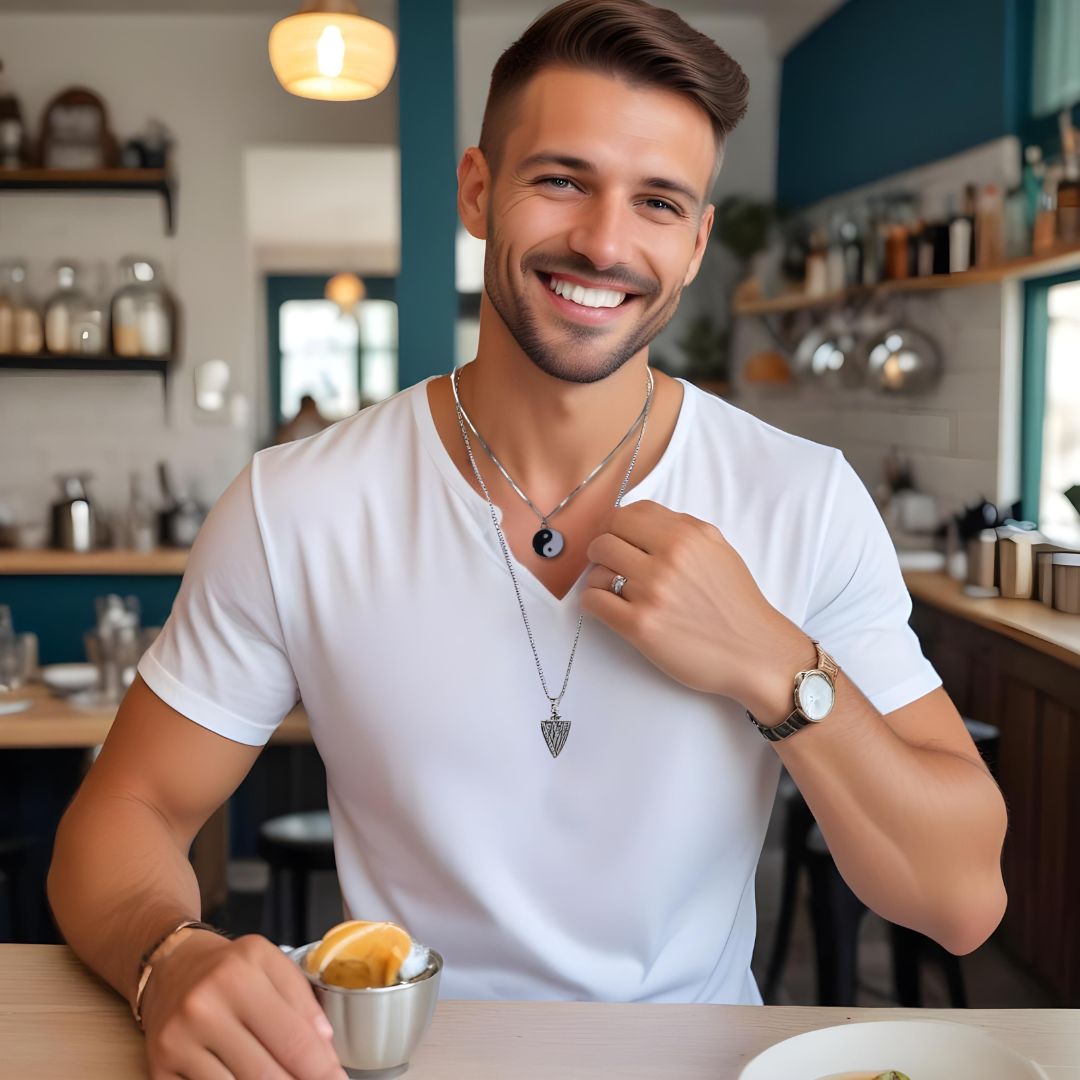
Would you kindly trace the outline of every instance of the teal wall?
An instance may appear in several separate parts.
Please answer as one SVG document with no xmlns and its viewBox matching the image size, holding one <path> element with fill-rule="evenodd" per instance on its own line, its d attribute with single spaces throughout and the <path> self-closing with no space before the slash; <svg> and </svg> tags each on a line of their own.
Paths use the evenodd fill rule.
<svg viewBox="0 0 1080 1080">
<path fill-rule="evenodd" d="M 1003 135 L 1022 132 L 1030 98 L 1030 48 L 1033 0 L 850 0 L 785 55 L 781 73 L 777 197 L 782 204 L 796 207 L 959 152 Z"/>
<path fill-rule="evenodd" d="M 162 626 L 170 611 L 181 582 L 180 575 L 11 575 L 0 577 L 0 604 L 10 605 L 16 632 L 34 632 L 39 637 L 39 657 L 42 664 L 86 661 L 83 634 L 94 627 L 96 621 L 95 598 L 112 593 L 138 596 L 141 605 L 143 625 Z"/>
<path fill-rule="evenodd" d="M 455 83 L 454 62 L 455 0 L 401 0 L 399 7 L 399 95 L 401 218 L 401 267 L 397 285 L 399 312 L 399 383 L 403 389 L 431 375 L 452 370 L 457 303 L 455 267 L 456 211 Z"/>
</svg>

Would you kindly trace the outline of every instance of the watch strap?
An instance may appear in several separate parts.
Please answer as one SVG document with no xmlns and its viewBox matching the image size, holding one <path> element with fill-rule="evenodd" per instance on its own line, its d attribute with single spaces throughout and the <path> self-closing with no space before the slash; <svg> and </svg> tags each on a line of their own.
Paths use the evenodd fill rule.
<svg viewBox="0 0 1080 1080">
<path fill-rule="evenodd" d="M 786 719 L 780 723 L 771 727 L 762 724 L 746 709 L 746 715 L 766 740 L 773 742 L 778 742 L 789 737 L 803 728 L 815 723 L 803 713 L 796 702 L 796 706 Z M 814 640 L 813 644 L 817 653 L 818 665 L 816 669 L 809 669 L 823 673 L 834 686 L 840 671 L 839 667 L 818 641 Z M 796 674 L 796 678 L 809 673 L 804 671 Z"/>
<path fill-rule="evenodd" d="M 771 727 L 761 724 L 747 709 L 747 715 L 750 720 L 767 740 L 773 742 L 781 741 L 812 723 L 799 709 L 795 709 L 782 723 Z"/>
</svg>

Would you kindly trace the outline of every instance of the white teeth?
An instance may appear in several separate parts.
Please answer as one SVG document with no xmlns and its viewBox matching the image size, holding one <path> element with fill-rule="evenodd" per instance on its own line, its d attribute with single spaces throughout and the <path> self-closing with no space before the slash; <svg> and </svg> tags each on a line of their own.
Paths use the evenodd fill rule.
<svg viewBox="0 0 1080 1080">
<path fill-rule="evenodd" d="M 612 290 L 587 288 L 562 279 L 549 278 L 549 286 L 553 292 L 580 305 L 594 308 L 601 307 L 609 308 L 617 306 L 623 302 L 626 294 Z"/>
</svg>

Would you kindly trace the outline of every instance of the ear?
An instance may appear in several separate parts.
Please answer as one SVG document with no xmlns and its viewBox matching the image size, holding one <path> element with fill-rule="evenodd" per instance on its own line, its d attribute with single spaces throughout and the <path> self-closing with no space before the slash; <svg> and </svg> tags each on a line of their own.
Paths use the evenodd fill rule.
<svg viewBox="0 0 1080 1080">
<path fill-rule="evenodd" d="M 715 207 L 712 203 L 706 207 L 697 231 L 694 250 L 684 281 L 684 287 L 690 284 L 697 275 L 705 252 L 713 224 Z"/>
<path fill-rule="evenodd" d="M 474 146 L 466 149 L 458 168 L 458 210 L 461 221 L 469 233 L 477 239 L 486 240 L 488 211 L 492 179 L 485 157 L 479 147 Z"/>
</svg>

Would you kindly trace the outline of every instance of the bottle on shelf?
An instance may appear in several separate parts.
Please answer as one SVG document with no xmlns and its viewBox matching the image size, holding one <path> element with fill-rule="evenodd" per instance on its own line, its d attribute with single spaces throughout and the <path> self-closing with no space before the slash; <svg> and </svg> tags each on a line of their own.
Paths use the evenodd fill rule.
<svg viewBox="0 0 1080 1080">
<path fill-rule="evenodd" d="M 1033 231 L 1040 206 L 1046 167 L 1042 150 L 1038 145 L 1029 145 L 1024 152 L 1024 163 L 1022 168 L 1021 185 L 1024 195 L 1026 220 L 1028 229 Z"/>
<path fill-rule="evenodd" d="M 841 235 L 842 219 L 841 214 L 834 214 L 830 225 L 828 242 L 825 255 L 826 277 L 826 285 L 825 292 L 830 293 L 839 293 L 846 287 L 846 269 L 843 242 Z"/>
<path fill-rule="evenodd" d="M 143 485 L 143 476 L 134 470 L 130 475 L 130 492 L 126 523 L 127 539 L 132 549 L 141 552 L 152 551 L 158 544 L 158 518 L 147 497 Z"/>
<path fill-rule="evenodd" d="M 1061 134 L 1063 175 L 1057 186 L 1056 219 L 1056 239 L 1058 244 L 1073 246 L 1080 244 L 1080 136 L 1072 122 L 1071 109 L 1064 109 L 1059 115 L 1059 125 Z"/>
<path fill-rule="evenodd" d="M 1009 260 L 1023 258 L 1032 252 L 1032 230 L 1028 222 L 1026 193 L 1022 185 L 1018 185 L 1006 194 L 1004 202 L 1004 257 Z"/>
<path fill-rule="evenodd" d="M 113 298 L 111 306 L 113 349 L 118 356 L 168 357 L 172 353 L 174 337 L 173 307 L 153 264 L 143 258 L 127 258 L 121 261 L 121 277 L 123 284 Z"/>
<path fill-rule="evenodd" d="M 827 247 L 826 235 L 821 228 L 815 230 L 811 233 L 809 248 L 806 256 L 804 289 L 807 296 L 814 297 L 823 296 L 828 292 Z"/>
<path fill-rule="evenodd" d="M 1038 208 L 1033 228 L 1032 245 L 1033 254 L 1044 255 L 1052 251 L 1057 243 L 1057 191 L 1062 172 L 1060 163 L 1046 164 L 1044 172 Z"/>
<path fill-rule="evenodd" d="M 976 248 L 975 266 L 981 269 L 995 266 L 1004 261 L 1004 202 L 1000 186 L 992 183 L 984 186 L 978 197 L 975 232 Z"/>
<path fill-rule="evenodd" d="M 75 313 L 86 305 L 88 299 L 78 287 L 78 270 L 74 263 L 61 260 L 54 268 L 57 285 L 56 289 L 46 302 L 44 318 L 45 345 L 49 352 L 58 355 L 64 355 L 74 351 L 72 337 L 72 323 Z"/>
<path fill-rule="evenodd" d="M 863 279 L 863 257 L 862 232 L 865 225 L 861 229 L 859 217 L 849 212 L 841 221 L 839 230 L 843 256 L 845 285 L 849 287 L 861 284 Z"/>
</svg>

